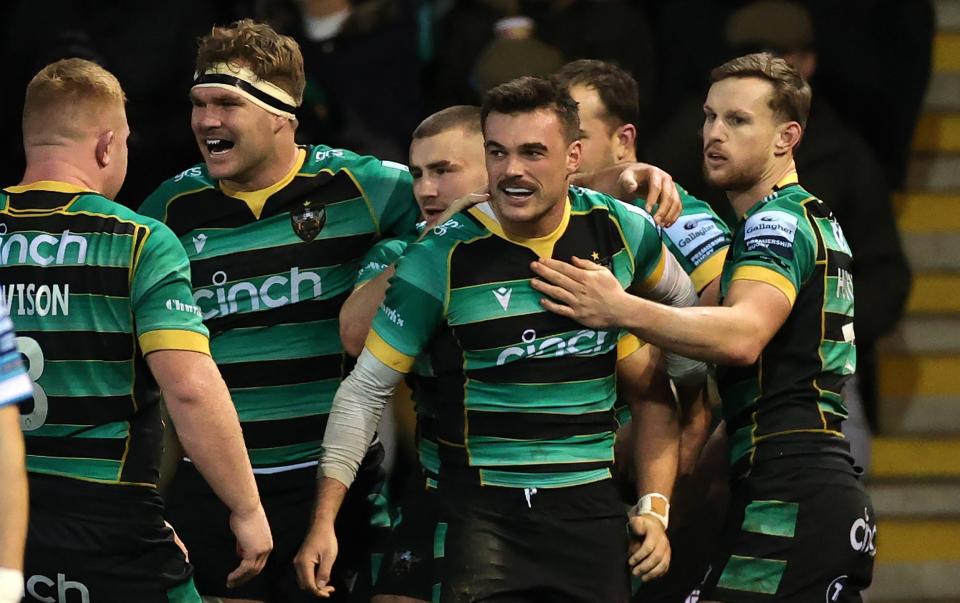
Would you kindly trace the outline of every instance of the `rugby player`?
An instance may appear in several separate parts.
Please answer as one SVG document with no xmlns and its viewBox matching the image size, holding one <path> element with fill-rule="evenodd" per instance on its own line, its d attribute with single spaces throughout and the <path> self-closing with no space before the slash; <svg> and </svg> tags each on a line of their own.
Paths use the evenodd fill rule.
<svg viewBox="0 0 960 603">
<path fill-rule="evenodd" d="M 697 466 L 701 451 L 710 432 L 711 410 L 703 388 L 678 390 L 680 418 L 671 391 L 662 399 L 639 408 L 646 424 L 624 424 L 617 434 L 617 462 L 631 468 L 636 463 L 628 457 L 633 449 L 632 437 L 655 439 L 676 428 L 678 419 L 682 427 L 681 443 L 677 464 L 679 473 L 677 487 L 681 500 L 677 520 L 670 523 L 671 567 L 666 577 L 641 589 L 640 601 L 683 600 L 703 577 L 711 548 L 720 530 L 715 517 L 723 512 L 723 498 L 703 496 L 708 483 L 725 488 L 727 473 L 704 474 L 705 466 Z M 599 60 L 581 59 L 565 65 L 552 77 L 567 89 L 578 105 L 583 153 L 580 172 L 588 176 L 637 162 L 636 143 L 639 114 L 639 91 L 637 83 L 630 74 L 613 64 Z M 731 241 L 729 228 L 707 203 L 690 195 L 677 184 L 682 201 L 682 212 L 677 222 L 662 230 L 664 243 L 693 281 L 704 305 L 717 305 L 721 268 Z M 655 443 L 640 461 L 665 463 L 664 458 L 655 456 Z M 726 460 L 718 458 L 710 466 L 722 466 Z M 711 450 L 720 450 L 723 446 L 712 446 Z"/>
<path fill-rule="evenodd" d="M 7 315 L 3 291 L 0 289 L 0 481 L 5 487 L 0 496 L 0 603 L 19 603 L 24 593 L 23 566 L 24 546 L 27 532 L 28 492 L 24 461 L 24 446 L 19 424 L 19 411 L 16 404 L 30 397 L 33 391 L 33 386 L 23 366 L 10 319 Z"/>
<path fill-rule="evenodd" d="M 856 368 L 850 248 L 829 208 L 799 185 L 793 154 L 801 139 L 811 100 L 810 86 L 785 61 L 760 53 L 736 58 L 715 69 L 704 107 L 704 170 L 710 183 L 723 189 L 740 219 L 721 277 L 721 308 L 673 309 L 623 293 L 612 274 L 578 258 L 572 265 L 546 258 L 534 263 L 534 287 L 546 296 L 543 307 L 595 329 L 622 326 L 656 345 L 726 366 L 718 370 L 718 383 L 730 445 L 732 497 L 723 534 L 702 589 L 701 600 L 729 602 L 843 600 L 856 601 L 871 581 L 876 531 L 871 503 L 860 482 L 840 426 L 846 415 L 840 389 Z"/>
<path fill-rule="evenodd" d="M 197 568 L 197 584 L 202 594 L 233 600 L 294 602 L 313 599 L 298 588 L 292 561 L 310 521 L 316 481 L 316 466 L 329 408 L 343 372 L 344 356 L 339 334 L 338 313 L 353 287 L 361 260 L 378 237 L 414 233 L 418 214 L 406 166 L 319 145 L 298 147 L 294 138 L 297 123 L 295 112 L 302 99 L 305 82 L 302 54 L 296 42 L 263 24 L 244 19 L 227 27 L 216 27 L 200 41 L 191 98 L 193 108 L 191 124 L 203 161 L 162 184 L 145 202 L 140 210 L 163 221 L 177 234 L 191 262 L 194 299 L 211 334 L 212 354 L 234 398 L 265 509 L 277 543 L 263 575 L 240 588 L 226 588 L 224 581 L 233 547 L 225 511 L 196 473 L 190 458 L 181 462 L 169 490 L 169 516 L 191 550 L 191 559 Z M 356 487 L 337 527 L 348 534 L 332 583 L 338 598 L 363 597 L 371 582 L 371 551 L 389 532 L 390 522 L 383 493 L 382 446 L 372 436 L 362 446 L 369 449 Z"/>
<path fill-rule="evenodd" d="M 88 60 L 66 59 L 46 66 L 28 83 L 22 125 L 27 168 L 20 184 L 6 188 L 0 198 L 0 218 L 5 260 L 0 269 L 6 300 L 33 383 L 33 400 L 20 420 L 25 435 L 30 491 L 30 519 L 25 558 L 27 600 L 68 600 L 74 591 L 84 600 L 115 602 L 199 601 L 190 566 L 163 517 L 163 502 L 156 490 L 163 427 L 158 404 L 161 392 L 184 447 L 228 510 L 242 564 L 224 579 L 234 585 L 249 579 L 262 569 L 273 544 L 229 394 L 209 354 L 208 337 L 190 293 L 187 257 L 169 228 L 112 202 L 126 177 L 128 129 L 123 91 L 113 75 Z"/>
<path fill-rule="evenodd" d="M 566 257 L 583 248 L 597 261 L 615 266 L 625 286 L 637 287 L 655 298 L 688 305 L 697 300 L 692 284 L 661 243 L 654 221 L 643 211 L 596 192 L 567 186 L 580 161 L 579 126 L 575 104 L 561 87 L 540 78 L 522 78 L 494 89 L 485 98 L 482 119 L 491 202 L 481 203 L 435 227 L 424 239 L 407 247 L 356 366 L 338 392 L 325 438 L 315 523 L 298 558 L 298 573 L 311 591 L 321 596 L 337 547 L 332 522 L 359 463 L 358 443 L 373 433 L 383 404 L 419 354 L 428 353 L 437 381 L 438 442 L 441 467 L 439 486 L 443 521 L 436 529 L 434 555 L 440 559 L 434 599 L 456 601 L 503 597 L 560 597 L 565 600 L 620 601 L 627 595 L 627 540 L 625 513 L 611 477 L 617 351 L 620 331 L 570 330 L 574 323 L 555 320 L 531 302 L 529 261 L 542 255 Z M 630 523 L 639 536 L 655 530 L 664 544 L 663 527 L 648 504 Z M 702 377 L 702 365 L 686 365 L 676 360 L 677 376 Z M 668 562 L 661 544 L 653 570 L 664 571 Z"/>
</svg>

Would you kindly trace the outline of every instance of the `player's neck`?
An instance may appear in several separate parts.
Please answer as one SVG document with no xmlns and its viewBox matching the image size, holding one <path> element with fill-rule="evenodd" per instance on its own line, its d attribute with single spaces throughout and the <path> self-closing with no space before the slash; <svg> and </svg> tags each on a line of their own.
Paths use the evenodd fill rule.
<svg viewBox="0 0 960 603">
<path fill-rule="evenodd" d="M 298 148 L 291 137 L 289 142 L 277 146 L 271 158 L 262 162 L 260 166 L 251 173 L 234 180 L 224 179 L 220 181 L 221 187 L 230 192 L 247 192 L 263 190 L 270 187 L 284 179 L 290 172 L 299 157 Z"/>
<path fill-rule="evenodd" d="M 726 191 L 727 196 L 736 214 L 740 218 L 757 203 L 773 192 L 776 184 L 789 174 L 797 170 L 792 156 L 786 156 L 781 160 L 776 161 L 764 171 L 762 177 L 754 185 L 747 189 L 738 191 Z"/>
<path fill-rule="evenodd" d="M 529 222 L 516 222 L 508 220 L 499 212 L 495 203 L 491 204 L 493 207 L 503 231 L 510 237 L 525 239 L 534 239 L 548 236 L 556 232 L 563 222 L 567 204 L 566 196 L 552 205 L 550 209 L 536 220 Z"/>
<path fill-rule="evenodd" d="M 26 185 L 41 181 L 56 181 L 75 185 L 91 191 L 100 192 L 102 185 L 99 179 L 90 175 L 88 171 L 67 160 L 53 156 L 28 159 L 26 168 L 20 185 Z"/>
</svg>

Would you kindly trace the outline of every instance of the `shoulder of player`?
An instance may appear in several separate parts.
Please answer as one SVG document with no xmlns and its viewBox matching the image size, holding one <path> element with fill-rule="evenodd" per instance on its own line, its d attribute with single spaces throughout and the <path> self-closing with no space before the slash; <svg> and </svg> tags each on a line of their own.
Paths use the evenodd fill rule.
<svg viewBox="0 0 960 603">
<path fill-rule="evenodd" d="M 308 153 L 300 172 L 312 174 L 325 170 L 336 172 L 344 169 L 349 170 L 358 178 L 376 175 L 394 175 L 398 172 L 409 174 L 407 166 L 400 163 L 381 159 L 371 155 L 361 155 L 347 149 L 333 148 L 323 145 L 312 145 L 305 148 Z"/>
<path fill-rule="evenodd" d="M 122 223 L 131 224 L 146 230 L 146 235 L 152 242 L 162 239 L 168 239 L 178 244 L 174 245 L 179 248 L 179 243 L 176 237 L 167 225 L 158 220 L 128 208 L 116 202 L 97 194 L 86 194 L 70 207 L 70 211 L 91 213 L 102 215 L 108 220 L 112 218 Z"/>
<path fill-rule="evenodd" d="M 147 198 L 140 207 L 140 212 L 154 216 L 163 216 L 167 205 L 175 199 L 186 197 L 194 193 L 209 189 L 216 188 L 217 184 L 209 175 L 205 163 L 199 163 L 183 171 L 161 183 Z"/>
</svg>

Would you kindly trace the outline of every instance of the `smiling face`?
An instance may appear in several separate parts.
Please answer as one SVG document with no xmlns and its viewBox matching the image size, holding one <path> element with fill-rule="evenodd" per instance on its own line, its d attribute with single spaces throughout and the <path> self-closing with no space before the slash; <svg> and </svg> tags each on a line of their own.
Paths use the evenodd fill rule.
<svg viewBox="0 0 960 603">
<path fill-rule="evenodd" d="M 746 191 L 764 178 L 775 158 L 775 145 L 783 127 L 768 104 L 774 87 L 770 82 L 754 77 L 730 77 L 714 83 L 710 88 L 704 107 L 703 141 L 704 175 L 710 184 L 726 191 Z"/>
<path fill-rule="evenodd" d="M 484 162 L 483 141 L 479 132 L 468 132 L 463 128 L 455 127 L 433 136 L 413 139 L 410 149 L 410 171 L 414 181 L 413 190 L 422 215 L 430 223 L 437 219 L 453 201 L 483 188 L 487 180 Z"/>
<path fill-rule="evenodd" d="M 249 184 L 258 181 L 277 156 L 279 141 L 276 135 L 285 120 L 253 104 L 240 95 L 225 89 L 197 87 L 191 90 L 190 95 L 193 106 L 191 121 L 192 130 L 210 174 L 214 179 L 227 182 L 239 189 L 249 189 Z"/>
<path fill-rule="evenodd" d="M 484 127 L 487 172 L 492 202 L 505 228 L 523 236 L 534 237 L 549 234 L 561 222 L 569 175 L 576 171 L 580 164 L 581 147 L 579 140 L 569 143 L 565 140 L 561 123 L 555 112 L 548 109 L 539 109 L 531 112 L 510 114 L 492 112 L 487 116 Z"/>
</svg>

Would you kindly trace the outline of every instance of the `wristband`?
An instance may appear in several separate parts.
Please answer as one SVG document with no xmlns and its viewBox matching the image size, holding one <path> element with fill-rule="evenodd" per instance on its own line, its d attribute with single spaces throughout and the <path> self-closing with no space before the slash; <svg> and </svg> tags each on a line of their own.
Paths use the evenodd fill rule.
<svg viewBox="0 0 960 603">
<path fill-rule="evenodd" d="M 13 569 L 0 567 L 0 603 L 19 603 L 24 595 L 24 577 L 21 571 Z"/>
<path fill-rule="evenodd" d="M 665 531 L 668 526 L 670 505 L 669 500 L 665 495 L 658 493 L 650 493 L 641 497 L 636 505 L 630 510 L 629 515 L 633 516 L 650 515 L 657 519 L 662 525 Z M 658 509 L 662 508 L 662 512 Z"/>
</svg>

